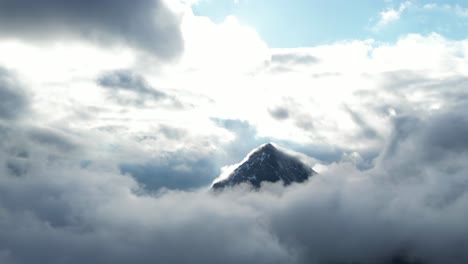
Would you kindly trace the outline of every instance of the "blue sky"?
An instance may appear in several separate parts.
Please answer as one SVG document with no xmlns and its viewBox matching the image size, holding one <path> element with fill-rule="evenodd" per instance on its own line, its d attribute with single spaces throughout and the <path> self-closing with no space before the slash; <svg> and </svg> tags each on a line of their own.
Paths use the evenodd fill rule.
<svg viewBox="0 0 468 264">
<path fill-rule="evenodd" d="M 293 1 L 277 0 L 202 0 L 192 7 L 195 14 L 209 17 L 216 22 L 222 22 L 226 16 L 233 15 L 243 24 L 253 27 L 267 43 L 270 47 L 287 48 L 316 45 L 351 39 L 367 39 L 371 38 L 380 41 L 391 42 L 396 40 L 401 36 L 410 33 L 426 34 L 435 32 L 452 39 L 461 39 L 468 35 L 468 4 L 464 1 L 453 1 L 431 0 L 427 1 L 417 0 L 410 1 L 372 0 L 345 1 L 339 0 L 322 1 L 312 0 L 297 0 Z M 386 23 L 382 23 L 383 13 L 394 10 L 397 17 L 392 18 Z"/>
</svg>

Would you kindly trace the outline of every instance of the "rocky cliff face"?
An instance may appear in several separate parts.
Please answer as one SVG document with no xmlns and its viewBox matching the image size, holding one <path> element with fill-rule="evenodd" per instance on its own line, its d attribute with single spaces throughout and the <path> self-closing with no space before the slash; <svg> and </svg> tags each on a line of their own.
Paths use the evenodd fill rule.
<svg viewBox="0 0 468 264">
<path fill-rule="evenodd" d="M 241 183 L 249 183 L 259 189 L 261 182 L 275 182 L 282 181 L 284 185 L 288 185 L 294 182 L 302 182 L 317 173 L 297 158 L 290 155 L 282 151 L 270 143 L 268 143 L 261 146 L 253 151 L 224 179 L 214 183 L 212 186 L 213 189 L 221 189 L 227 187 L 234 186 Z"/>
</svg>

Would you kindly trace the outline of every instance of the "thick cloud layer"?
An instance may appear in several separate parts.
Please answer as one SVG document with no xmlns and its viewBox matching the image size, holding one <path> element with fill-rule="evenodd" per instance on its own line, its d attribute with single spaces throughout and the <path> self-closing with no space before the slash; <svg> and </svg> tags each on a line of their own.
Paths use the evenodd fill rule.
<svg viewBox="0 0 468 264">
<path fill-rule="evenodd" d="M 71 158 L 51 158 L 46 149 L 39 148 L 34 140 L 23 139 L 23 146 L 29 150 L 27 155 L 10 151 L 15 141 L 4 141 L 1 154 L 0 201 L 0 259 L 6 263 L 155 263 L 413 263 L 466 263 L 468 259 L 465 248 L 468 242 L 468 232 L 466 228 L 468 199 L 467 165 L 468 151 L 464 136 L 468 126 L 468 121 L 459 108 L 426 116 L 397 118 L 392 138 L 374 168 L 364 172 L 357 170 L 349 163 L 340 163 L 330 166 L 328 170 L 307 183 L 284 188 L 278 185 L 267 185 L 259 192 L 250 192 L 241 188 L 219 194 L 204 191 L 190 192 L 165 191 L 150 195 L 143 191 L 132 178 L 119 173 L 115 166 L 108 164 L 94 164 L 85 168 Z M 8 170 L 7 162 L 13 158 L 22 161 L 29 169 L 19 176 Z M 19 138 L 18 134 L 10 133 L 8 137 Z"/>
<path fill-rule="evenodd" d="M 255 34 L 248 38 L 236 23 L 218 25 L 191 15 L 184 22 L 188 36 L 199 41 L 181 64 L 154 68 L 134 64 L 133 54 L 113 54 L 114 50 L 98 50 L 40 47 L 32 43 L 25 48 L 21 42 L 2 42 L 2 63 L 19 72 L 35 96 L 27 96 L 10 71 L 0 76 L 0 263 L 333 263 L 467 263 L 467 169 L 466 66 L 466 41 L 454 42 L 438 36 L 407 36 L 394 45 L 377 45 L 362 41 L 300 50 L 274 51 L 267 48 Z M 109 1 L 70 3 L 59 1 L 31 2 L 31 15 L 18 7 L 27 1 L 4 1 L 1 19 L 2 36 L 38 41 L 60 37 L 95 40 L 103 44 L 116 42 L 152 52 L 162 58 L 173 58 L 156 38 L 170 42 L 179 28 L 165 37 L 152 33 L 152 25 L 132 30 L 150 17 L 160 21 L 158 1 L 121 2 Z M 321 173 L 306 183 L 285 188 L 278 185 L 266 185 L 258 192 L 249 192 L 245 186 L 218 194 L 205 190 L 221 166 L 237 162 L 254 147 L 271 140 L 309 155 L 323 162 Z M 174 109 L 179 99 L 195 106 Z M 97 18 L 96 13 L 108 6 L 109 15 Z M 42 35 L 38 33 L 46 23 L 51 29 Z M 112 22 L 124 13 L 126 19 Z M 211 41 L 216 34 L 221 41 Z"/>
<path fill-rule="evenodd" d="M 163 59 L 170 59 L 178 56 L 183 48 L 183 42 L 179 26 L 179 18 L 167 7 L 165 2 L 161 0 L 142 0 L 138 1 L 114 0 L 94 0 L 78 1 L 56 0 L 37 1 L 33 0 L 2 0 L 0 4 L 0 37 L 17 38 L 32 40 L 41 40 L 71 38 L 81 38 L 107 45 L 113 45 L 117 43 L 123 43 L 141 50 L 147 51 Z"/>
<path fill-rule="evenodd" d="M 8 120 L 15 119 L 21 116 L 27 108 L 28 102 L 27 96 L 18 81 L 11 72 L 5 69 L 0 66 L 0 119 L 4 119 Z"/>
</svg>

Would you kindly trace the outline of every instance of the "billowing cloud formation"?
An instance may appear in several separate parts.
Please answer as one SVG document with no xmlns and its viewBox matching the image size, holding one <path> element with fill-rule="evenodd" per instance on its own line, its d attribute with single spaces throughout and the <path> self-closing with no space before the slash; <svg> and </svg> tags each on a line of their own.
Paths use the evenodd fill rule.
<svg viewBox="0 0 468 264">
<path fill-rule="evenodd" d="M 108 17 L 94 18 L 95 8 L 108 5 L 106 1 L 73 3 L 74 13 L 61 1 L 31 2 L 31 17 L 19 12 L 22 1 L 0 3 L 7 11 L 20 13 L 11 28 L 1 25 L 3 36 L 34 40 L 61 37 L 80 41 L 52 46 L 20 41 L 0 41 L 1 63 L 14 71 L 35 96 L 25 93 L 10 71 L 4 71 L 0 76 L 0 263 L 311 263 L 466 263 L 467 229 L 467 146 L 465 136 L 468 130 L 466 84 L 468 42 L 448 40 L 437 34 L 404 36 L 395 44 L 382 44 L 369 41 L 349 41 L 308 48 L 281 50 L 269 49 L 254 30 L 240 25 L 234 18 L 218 25 L 188 12 L 183 15 L 184 39 L 188 49 L 181 60 L 173 64 L 151 65 L 135 49 L 150 51 L 162 58 L 172 57 L 154 38 L 162 37 L 169 44 L 177 29 L 167 35 L 146 34 L 155 28 L 147 26 L 144 32 L 126 28 L 131 17 L 138 13 L 135 24 L 147 19 L 152 6 L 162 2 L 141 1 L 134 3 L 115 2 Z M 272 141 L 314 157 L 322 163 L 320 174 L 307 183 L 286 188 L 267 184 L 258 192 L 248 192 L 245 187 L 217 194 L 206 190 L 221 166 L 238 162 L 248 151 L 266 141 Z M 82 38 L 107 43 L 127 43 L 123 53 L 82 44 Z M 171 97 L 194 106 L 189 108 L 158 107 L 174 105 Z M 38 31 L 46 23 L 52 24 L 51 30 L 39 37 Z M 127 19 L 110 23 L 123 12 Z M 28 18 L 37 19 L 36 24 L 24 23 Z M 12 18 L 6 13 L 0 21 Z"/>
<path fill-rule="evenodd" d="M 183 42 L 179 26 L 179 18 L 169 9 L 163 0 L 146 0 L 131 2 L 124 0 L 90 0 L 82 1 L 50 0 L 43 1 L 25 0 L 5 0 L 0 2 L 0 37 L 17 38 L 32 40 L 60 39 L 67 38 L 85 39 L 105 45 L 113 45 L 117 43 L 122 43 L 141 50 L 147 51 L 163 59 L 170 59 L 178 56 L 183 48 Z"/>
<path fill-rule="evenodd" d="M 467 166 L 468 150 L 464 136 L 468 128 L 468 120 L 458 108 L 431 115 L 401 117 L 395 120 L 395 130 L 376 166 L 365 172 L 357 171 L 350 163 L 337 163 L 307 183 L 285 188 L 275 185 L 266 185 L 261 192 L 250 192 L 241 188 L 219 194 L 204 191 L 186 192 L 167 191 L 150 195 L 143 192 L 132 178 L 122 175 L 108 164 L 97 164 L 85 168 L 65 158 L 47 159 L 47 149 L 38 150 L 33 141 L 26 145 L 33 150 L 30 155 L 16 155 L 4 142 L 0 157 L 2 162 L 0 182 L 0 255 L 8 263 L 81 263 L 85 262 L 102 263 L 220 263 L 465 263 L 468 259 L 465 248 L 468 241 L 468 233 L 466 229 L 468 198 Z M 13 175 L 4 164 L 15 155 L 30 167 L 22 176 Z"/>
</svg>

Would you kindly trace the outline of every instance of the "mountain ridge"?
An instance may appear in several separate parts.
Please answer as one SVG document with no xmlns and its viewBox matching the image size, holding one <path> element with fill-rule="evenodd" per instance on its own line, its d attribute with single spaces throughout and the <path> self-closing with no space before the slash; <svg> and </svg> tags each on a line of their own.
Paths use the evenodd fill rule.
<svg viewBox="0 0 468 264">
<path fill-rule="evenodd" d="M 275 182 L 282 181 L 284 185 L 288 185 L 294 182 L 300 183 L 305 181 L 311 176 L 317 174 L 313 169 L 297 158 L 279 149 L 272 143 L 266 143 L 252 151 L 246 156 L 226 178 L 216 181 L 212 184 L 211 188 L 217 190 L 235 186 L 242 183 L 248 183 L 256 188 L 260 188 L 262 182 Z"/>
</svg>

